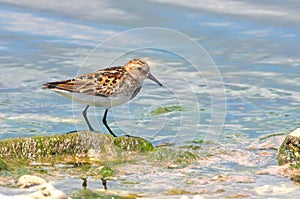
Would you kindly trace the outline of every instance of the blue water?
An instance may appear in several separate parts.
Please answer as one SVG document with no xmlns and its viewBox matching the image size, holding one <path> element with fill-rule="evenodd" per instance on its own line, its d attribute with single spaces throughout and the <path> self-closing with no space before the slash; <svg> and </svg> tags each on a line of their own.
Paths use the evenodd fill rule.
<svg viewBox="0 0 300 199">
<path fill-rule="evenodd" d="M 155 143 L 172 142 L 179 145 L 193 139 L 210 139 L 227 142 L 225 136 L 239 134 L 246 137 L 246 145 L 265 135 L 281 132 L 288 132 L 300 126 L 300 77 L 300 29 L 299 2 L 293 1 L 220 1 L 216 0 L 195 2 L 191 1 L 134 1 L 130 3 L 122 1 L 45 1 L 31 0 L 19 2 L 2 0 L 0 4 L 0 128 L 0 138 L 40 135 L 49 135 L 87 128 L 81 115 L 84 105 L 76 104 L 47 90 L 42 90 L 42 84 L 49 81 L 67 79 L 77 75 L 113 65 L 121 65 L 133 58 L 142 58 L 148 60 L 152 73 L 165 85 L 161 88 L 147 79 L 142 90 L 134 100 L 110 111 L 108 121 L 117 135 L 128 134 L 145 137 Z M 89 116 L 96 129 L 106 132 L 101 123 L 103 111 L 102 107 L 90 108 Z M 150 112 L 159 107 L 181 105 L 185 111 L 177 111 L 151 117 Z M 274 164 L 271 160 L 269 165 Z"/>
</svg>

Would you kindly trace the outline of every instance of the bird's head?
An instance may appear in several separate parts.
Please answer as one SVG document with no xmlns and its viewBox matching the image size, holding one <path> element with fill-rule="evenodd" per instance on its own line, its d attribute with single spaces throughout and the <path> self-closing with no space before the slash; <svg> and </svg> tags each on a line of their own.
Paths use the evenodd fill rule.
<svg viewBox="0 0 300 199">
<path fill-rule="evenodd" d="M 151 74 L 150 69 L 148 65 L 145 61 L 138 59 L 135 59 L 131 60 L 124 66 L 127 71 L 136 79 L 140 82 L 142 82 L 147 78 L 152 80 L 158 84 L 158 85 L 162 86 L 162 84 Z"/>
</svg>

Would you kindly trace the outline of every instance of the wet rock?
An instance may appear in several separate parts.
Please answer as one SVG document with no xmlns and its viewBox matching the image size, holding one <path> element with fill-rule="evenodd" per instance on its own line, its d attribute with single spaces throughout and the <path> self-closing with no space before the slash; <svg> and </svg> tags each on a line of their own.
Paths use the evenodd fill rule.
<svg viewBox="0 0 300 199">
<path fill-rule="evenodd" d="M 300 163 L 300 128 L 297 128 L 297 129 L 293 131 L 288 135 L 287 135 L 285 139 L 281 145 L 279 149 L 277 158 L 278 160 L 279 165 L 281 165 L 292 162 Z"/>
<path fill-rule="evenodd" d="M 288 193 L 290 193 L 294 191 L 294 188 L 284 184 L 280 184 L 282 185 L 265 185 L 254 188 L 254 190 L 258 195 L 265 196 L 267 195 L 270 198 L 276 198 L 283 197 Z"/>
<path fill-rule="evenodd" d="M 196 195 L 191 198 L 193 199 L 203 199 L 205 198 L 199 195 Z M 179 199 L 191 199 L 187 196 L 183 196 Z"/>
<path fill-rule="evenodd" d="M 45 183 L 47 182 L 43 179 L 37 176 L 29 175 L 25 175 L 21 176 L 18 180 L 18 183 L 21 188 L 27 188 L 33 186 L 40 185 Z"/>
<path fill-rule="evenodd" d="M 256 172 L 257 175 L 271 175 L 283 177 L 288 177 L 292 176 L 293 172 L 293 171 L 290 167 L 290 165 L 286 164 L 287 165 L 277 166 L 270 166 L 267 168 Z"/>
<path fill-rule="evenodd" d="M 31 199 L 68 199 L 68 196 L 64 193 L 62 191 L 58 190 L 52 185 L 48 183 L 45 183 L 41 185 L 40 190 L 29 195 Z"/>
<path fill-rule="evenodd" d="M 37 191 L 31 194 L 27 195 L 4 195 L 0 194 L 0 198 L 3 199 L 68 199 L 68 196 L 64 193 L 62 191 L 58 190 L 52 185 L 48 183 L 43 183 L 45 184 L 40 185 L 40 189 Z"/>
<path fill-rule="evenodd" d="M 270 166 L 267 168 L 263 170 L 255 172 L 257 173 L 255 174 L 262 175 L 273 175 L 283 177 L 287 177 L 296 182 L 300 182 L 300 128 L 297 128 L 297 129 L 293 131 L 288 135 L 285 138 L 280 147 L 278 151 L 277 157 L 278 163 L 279 166 Z"/>
<path fill-rule="evenodd" d="M 154 148 L 150 142 L 142 138 L 134 137 L 128 137 L 124 136 L 115 138 L 108 134 L 89 132 L 74 132 L 76 133 L 48 136 L 37 136 L 26 138 L 13 138 L 0 140 L 0 156 L 3 160 L 8 159 L 39 160 L 44 157 L 48 158 L 61 156 L 64 155 L 68 155 L 72 157 L 77 156 L 88 155 L 92 149 L 97 154 L 101 154 L 104 158 L 103 154 L 108 155 L 117 155 L 121 148 L 124 151 L 143 152 L 152 151 Z"/>
<path fill-rule="evenodd" d="M 294 172 L 292 178 L 291 176 L 291 180 L 293 180 L 295 182 L 300 183 L 300 171 L 298 168 L 298 170 Z"/>
<path fill-rule="evenodd" d="M 13 138 L 5 139 L 0 141 L 0 158 L 17 158 L 33 160 L 38 159 L 42 157 L 48 157 L 67 154 L 72 155 L 87 153 L 89 148 L 95 147 L 98 151 L 102 152 L 106 152 L 105 145 L 111 145 L 113 138 L 112 136 L 100 133 L 86 132 L 77 132 L 69 134 L 48 136 L 37 136 L 26 138 Z"/>
<path fill-rule="evenodd" d="M 23 195 L 12 195 L 14 196 L 0 194 L 0 198 L 3 199 L 33 199 L 29 196 Z"/>
<path fill-rule="evenodd" d="M 272 175 L 276 176 L 285 177 L 289 178 L 295 182 L 300 183 L 300 164 L 290 163 L 292 164 L 287 164 L 280 166 L 270 166 L 267 168 L 263 170 L 259 171 L 256 172 L 257 175 Z"/>
</svg>

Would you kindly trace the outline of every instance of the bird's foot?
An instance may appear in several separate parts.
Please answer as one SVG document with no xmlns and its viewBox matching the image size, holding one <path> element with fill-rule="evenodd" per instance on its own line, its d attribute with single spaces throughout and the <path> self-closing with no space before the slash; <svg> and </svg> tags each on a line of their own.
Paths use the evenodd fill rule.
<svg viewBox="0 0 300 199">
<path fill-rule="evenodd" d="M 125 137 L 130 137 L 135 138 L 139 138 L 141 137 L 134 136 L 127 134 L 122 136 Z"/>
<path fill-rule="evenodd" d="M 74 131 L 70 131 L 65 134 L 68 134 L 77 133 L 79 131 L 75 130 L 72 130 Z"/>
<path fill-rule="evenodd" d="M 67 132 L 66 134 L 70 134 L 74 133 L 83 132 L 89 131 L 90 132 L 98 133 L 100 132 L 93 129 L 89 129 L 91 130 L 75 130 Z"/>
</svg>

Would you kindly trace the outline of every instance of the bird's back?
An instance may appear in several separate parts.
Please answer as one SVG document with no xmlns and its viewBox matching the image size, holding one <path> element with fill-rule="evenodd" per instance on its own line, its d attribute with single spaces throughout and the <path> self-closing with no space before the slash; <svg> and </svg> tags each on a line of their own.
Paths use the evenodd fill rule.
<svg viewBox="0 0 300 199">
<path fill-rule="evenodd" d="M 108 68 L 79 76 L 72 79 L 60 81 L 53 82 L 49 82 L 44 84 L 44 88 L 49 89 L 56 91 L 78 93 L 86 95 L 98 96 L 107 97 L 130 96 L 131 97 L 140 86 L 129 74 L 124 67 L 120 66 Z"/>
</svg>

